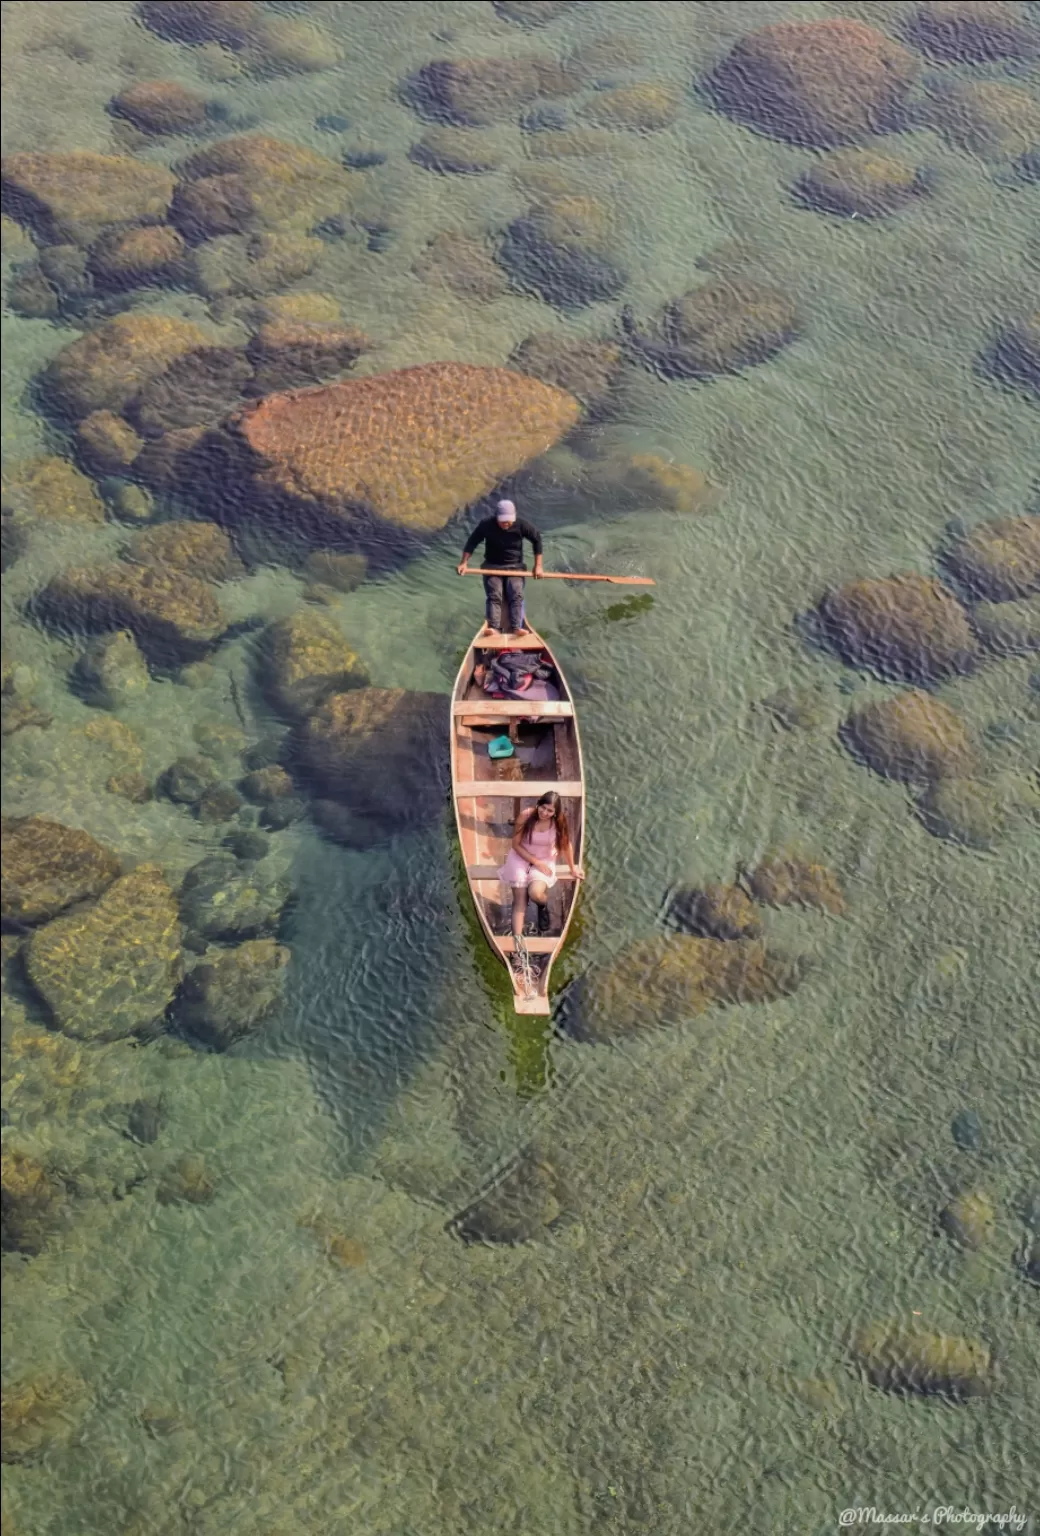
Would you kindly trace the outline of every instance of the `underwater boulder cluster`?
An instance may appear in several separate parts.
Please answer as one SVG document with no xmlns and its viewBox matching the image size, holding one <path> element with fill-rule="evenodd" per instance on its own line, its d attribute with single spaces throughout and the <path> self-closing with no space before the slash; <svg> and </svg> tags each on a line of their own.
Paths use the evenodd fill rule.
<svg viewBox="0 0 1040 1536">
<path fill-rule="evenodd" d="M 982 523 L 951 540 L 938 556 L 947 582 L 915 574 L 856 580 L 823 593 L 817 608 L 820 638 L 850 665 L 887 682 L 919 685 L 854 708 L 840 727 L 839 737 L 856 759 L 883 776 L 915 787 L 919 816 L 929 831 L 971 848 L 990 849 L 1016 816 L 1040 808 L 1040 787 L 1027 776 L 991 769 L 983 746 L 959 715 L 934 690 L 946 680 L 971 672 L 995 659 L 1040 650 L 1040 516 L 1026 514 Z"/>
</svg>

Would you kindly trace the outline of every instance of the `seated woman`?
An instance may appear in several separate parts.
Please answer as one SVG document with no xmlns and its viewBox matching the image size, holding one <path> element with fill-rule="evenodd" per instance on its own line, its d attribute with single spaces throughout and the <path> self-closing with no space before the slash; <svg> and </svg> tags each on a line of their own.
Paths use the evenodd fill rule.
<svg viewBox="0 0 1040 1536">
<path fill-rule="evenodd" d="M 547 791 L 534 807 L 521 813 L 516 822 L 510 853 L 497 872 L 499 879 L 513 890 L 512 933 L 515 939 L 523 933 L 528 894 L 538 906 L 538 932 L 543 935 L 549 931 L 548 893 L 556 883 L 555 860 L 559 853 L 567 860 L 571 873 L 576 880 L 584 879 L 584 871 L 575 865 L 567 821 L 559 795 L 553 791 Z"/>
</svg>

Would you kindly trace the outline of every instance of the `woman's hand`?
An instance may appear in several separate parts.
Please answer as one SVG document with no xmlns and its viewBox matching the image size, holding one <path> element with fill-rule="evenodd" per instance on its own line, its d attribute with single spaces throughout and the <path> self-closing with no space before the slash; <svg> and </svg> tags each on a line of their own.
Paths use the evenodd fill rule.
<svg viewBox="0 0 1040 1536">
<path fill-rule="evenodd" d="M 546 876 L 550 878 L 556 873 L 553 865 L 540 861 L 532 861 L 537 869 Z"/>
<path fill-rule="evenodd" d="M 584 868 L 580 866 L 576 868 L 572 866 L 571 871 L 573 878 L 577 881 L 583 881 L 586 877 Z"/>
</svg>

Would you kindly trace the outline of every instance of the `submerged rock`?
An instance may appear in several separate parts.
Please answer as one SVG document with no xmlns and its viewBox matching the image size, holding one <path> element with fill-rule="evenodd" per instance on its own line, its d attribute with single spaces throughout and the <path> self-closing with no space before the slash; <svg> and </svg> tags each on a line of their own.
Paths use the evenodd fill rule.
<svg viewBox="0 0 1040 1536">
<path fill-rule="evenodd" d="M 998 167 L 1008 167 L 1040 147 L 1040 102 L 1033 93 L 1019 86 L 996 80 L 978 81 L 950 80 L 933 89 L 920 114 L 923 121 L 938 132 L 950 146 L 973 154 L 987 164 Z"/>
<path fill-rule="evenodd" d="M 227 533 L 215 523 L 201 520 L 189 520 L 163 523 L 136 533 L 128 545 L 128 557 L 135 562 L 183 574 L 202 582 L 220 582 L 242 573 Z"/>
<path fill-rule="evenodd" d="M 995 1210 L 988 1196 L 978 1191 L 971 1191 L 956 1196 L 946 1205 L 940 1216 L 940 1226 L 949 1238 L 960 1247 L 974 1251 L 987 1247 L 994 1239 L 996 1228 Z"/>
<path fill-rule="evenodd" d="M 965 723 L 947 706 L 926 692 L 914 690 L 867 705 L 849 715 L 840 733 L 846 745 L 878 773 L 891 778 L 913 782 L 970 776 L 978 765 L 977 747 Z"/>
<path fill-rule="evenodd" d="M 583 979 L 572 1020 L 574 1032 L 580 1039 L 592 1042 L 607 1042 L 663 1026 L 679 1025 L 716 1004 L 771 1001 L 795 991 L 804 973 L 805 961 L 769 952 L 760 941 L 749 939 L 721 940 L 713 938 L 679 936 L 641 940 L 625 949 L 613 964 L 599 969 Z"/>
<path fill-rule="evenodd" d="M 88 646 L 75 669 L 76 683 L 87 702 L 104 709 L 115 710 L 142 697 L 150 684 L 150 677 L 144 657 L 129 630 L 117 632 L 95 638 Z"/>
<path fill-rule="evenodd" d="M 669 915 L 679 928 L 688 934 L 722 940 L 732 940 L 757 936 L 762 929 L 753 905 L 747 894 L 737 885 L 709 884 L 702 888 L 683 887 L 676 891 L 670 906 Z"/>
<path fill-rule="evenodd" d="M 0 180 L 4 210 L 37 234 L 45 245 L 65 241 L 85 245 L 105 224 L 161 221 L 169 208 L 174 187 L 174 176 L 165 168 L 133 157 L 104 155 L 82 150 L 61 153 L 31 151 L 14 153 L 0 161 Z"/>
<path fill-rule="evenodd" d="M 78 424 L 75 435 L 77 454 L 91 469 L 101 474 L 115 476 L 123 474 L 133 463 L 144 446 L 144 441 L 125 418 L 109 410 L 93 411 Z"/>
<path fill-rule="evenodd" d="M 221 1052 L 239 1040 L 256 1031 L 277 1007 L 284 993 L 285 970 L 290 958 L 290 950 L 269 937 L 246 942 L 208 962 L 196 966 L 184 980 L 176 1006 L 176 1017 L 180 1026 Z"/>
<path fill-rule="evenodd" d="M 486 135 L 478 130 L 443 126 L 430 129 L 409 151 L 409 159 L 426 168 L 444 174 L 470 175 L 493 171 L 501 165 L 501 153 Z"/>
<path fill-rule="evenodd" d="M 544 1237 L 551 1226 L 564 1212 L 564 1197 L 558 1176 L 550 1163 L 532 1149 L 526 1149 L 512 1170 L 490 1190 L 452 1220 L 448 1229 L 464 1241 L 514 1245 Z"/>
<path fill-rule="evenodd" d="M 357 815 L 367 815 L 396 828 L 430 821 L 442 813 L 449 775 L 445 739 L 449 702 L 446 695 L 398 690 L 363 688 L 331 696 L 301 724 L 294 742 L 300 765 L 322 791 L 344 802 Z"/>
<path fill-rule="evenodd" d="M 35 1254 L 40 1252 L 54 1226 L 64 1195 L 63 1187 L 33 1158 L 16 1150 L 4 1147 L 0 1172 L 0 1220 L 2 1224 L 2 1246 L 4 1250 Z"/>
<path fill-rule="evenodd" d="M 803 174 L 796 185 L 798 199 L 812 209 L 847 217 L 877 218 L 891 215 L 927 193 L 930 179 L 919 169 L 900 160 L 865 149 L 845 149 L 822 157 Z"/>
<path fill-rule="evenodd" d="M 995 1385 L 995 1370 L 989 1348 L 980 1341 L 931 1331 L 893 1321 L 880 1321 L 857 1331 L 851 1342 L 851 1354 L 855 1363 L 873 1385 L 897 1393 L 945 1396 L 957 1400 L 988 1395 Z"/>
<path fill-rule="evenodd" d="M 649 132 L 663 129 L 671 125 L 678 115 L 682 100 L 681 93 L 677 88 L 666 83 L 644 81 L 637 84 L 617 87 L 595 93 L 582 114 L 588 121 L 605 128 Z"/>
<path fill-rule="evenodd" d="M 2 914 L 4 924 L 31 925 L 46 921 L 76 903 L 94 899 L 108 889 L 121 872 L 118 858 L 87 833 L 41 817 L 23 817 L 3 819 Z"/>
<path fill-rule="evenodd" d="M 72 1372 L 22 1376 L 4 1386 L 0 1419 L 2 1426 L 2 1459 L 5 1464 L 34 1463 L 50 1450 L 64 1446 L 77 1430 L 88 1395 L 86 1384 Z"/>
<path fill-rule="evenodd" d="M 846 911 L 846 901 L 837 875 L 825 865 L 788 853 L 767 855 L 746 877 L 748 887 L 755 900 L 774 907 L 797 906 L 810 908 L 835 916 L 843 916 Z"/>
<path fill-rule="evenodd" d="M 577 76 L 548 56 L 527 54 L 506 58 L 464 58 L 430 61 L 402 83 L 401 96 L 419 115 L 432 121 L 467 126 L 482 126 L 511 119 L 526 104 L 538 98 L 565 96 L 580 88 Z"/>
<path fill-rule="evenodd" d="M 25 949 L 25 967 L 32 985 L 50 1007 L 58 1026 L 67 1033 L 91 1041 L 117 1040 L 149 1029 L 160 1019 L 173 996 L 180 974 L 181 936 L 176 903 L 159 866 L 146 864 L 115 881 L 92 908 L 55 919 L 33 934 Z"/>
<path fill-rule="evenodd" d="M 566 393 L 507 370 L 437 362 L 302 392 L 271 396 L 233 417 L 232 428 L 250 453 L 257 486 L 320 508 L 349 527 L 361 507 L 402 528 L 430 532 L 441 527 L 455 511 L 473 503 L 529 460 L 544 452 L 578 420 L 579 405 Z"/>
<path fill-rule="evenodd" d="M 622 323 L 634 352 L 646 365 L 666 378 L 703 378 L 737 372 L 770 359 L 797 336 L 802 325 L 796 304 L 783 290 L 739 277 L 710 280 L 667 305 L 656 331 L 640 334 L 629 311 L 623 311 Z"/>
<path fill-rule="evenodd" d="M 144 438 L 152 438 L 213 421 L 233 410 L 242 400 L 253 375 L 252 364 L 243 352 L 227 347 L 207 346 L 174 359 L 164 370 L 147 381 L 126 408 L 126 414 Z"/>
<path fill-rule="evenodd" d="M 163 1206 L 182 1204 L 204 1205 L 212 1202 L 217 1193 L 217 1182 L 200 1156 L 186 1155 L 166 1169 L 161 1178 L 156 1193 L 157 1201 Z"/>
<path fill-rule="evenodd" d="M 987 651 L 996 656 L 1026 655 L 1040 650 L 1040 594 L 1020 601 L 978 604 L 971 610 L 971 620 L 974 631 Z"/>
<path fill-rule="evenodd" d="M 623 360 L 621 348 L 617 343 L 585 338 L 575 339 L 551 332 L 533 334 L 516 347 L 510 357 L 510 365 L 572 395 L 581 402 L 587 417 L 596 418 L 609 412 L 622 371 Z"/>
<path fill-rule="evenodd" d="M 728 115 L 768 135 L 811 147 L 825 147 L 858 142 L 892 126 L 919 68 L 919 62 L 908 49 L 862 21 L 844 18 L 782 21 L 754 30 L 742 37 L 714 72 L 709 85 L 717 106 Z"/>
<path fill-rule="evenodd" d="M 224 942 L 238 942 L 270 935 L 276 931 L 284 908 L 292 893 L 291 883 L 286 877 L 260 871 L 253 864 L 245 865 L 229 855 L 216 855 L 201 861 L 189 870 L 183 881 L 180 894 L 180 908 L 185 927 L 205 939 Z"/>
<path fill-rule="evenodd" d="M 508 280 L 485 241 L 453 231 L 442 231 L 433 235 L 413 262 L 412 271 L 423 282 L 443 286 L 460 298 L 487 304 L 509 292 Z"/>
<path fill-rule="evenodd" d="M 176 358 L 209 345 L 209 338 L 192 323 L 167 316 L 144 313 L 119 315 L 79 337 L 59 352 L 44 373 L 44 386 L 50 402 L 60 413 L 77 420 L 101 410 L 121 413 L 148 380 L 160 373 Z"/>
<path fill-rule="evenodd" d="M 175 282 L 181 274 L 186 247 L 182 237 L 169 226 L 159 225 L 127 230 L 119 228 L 104 234 L 91 246 L 88 261 L 90 275 L 98 290 L 125 290 L 137 287 Z"/>
<path fill-rule="evenodd" d="M 4 513 L 26 523 L 51 520 L 100 525 L 105 521 L 105 507 L 93 482 L 64 458 L 53 454 L 13 463 L 4 472 L 2 494 Z"/>
<path fill-rule="evenodd" d="M 914 681 L 931 681 L 973 669 L 979 650 L 966 612 L 953 593 L 939 582 L 913 573 L 884 578 L 853 581 L 826 593 L 818 606 L 828 638 L 842 657 L 852 665 L 868 668 L 881 677 Z"/>
<path fill-rule="evenodd" d="M 192 253 L 190 265 L 191 281 L 200 293 L 211 300 L 220 300 L 241 295 L 257 297 L 271 294 L 313 272 L 326 255 L 326 246 L 320 239 L 300 234 L 275 231 L 253 236 L 227 235 L 208 240 Z"/>
<path fill-rule="evenodd" d="M 920 818 L 931 833 L 964 846 L 985 850 L 993 847 L 1004 833 L 1016 812 L 1040 807 L 1040 792 L 1026 776 L 1005 772 L 988 779 L 968 777 L 944 778 L 929 786 L 918 804 Z"/>
<path fill-rule="evenodd" d="M 160 790 L 174 803 L 194 806 L 201 800 L 204 794 L 218 783 L 219 775 L 212 762 L 203 757 L 183 757 L 178 759 L 165 770 L 160 780 Z"/>
<path fill-rule="evenodd" d="M 264 323 L 253 336 L 245 351 L 254 371 L 247 393 L 259 396 L 283 390 L 306 387 L 327 381 L 348 370 L 374 344 L 365 334 L 352 327 L 335 324 L 283 320 Z"/>
<path fill-rule="evenodd" d="M 603 251 L 585 241 L 552 238 L 539 217 L 528 215 L 513 222 L 508 228 L 498 254 L 499 262 L 519 289 L 537 294 L 547 302 L 563 310 L 572 310 L 616 298 L 628 283 L 628 272 Z"/>
<path fill-rule="evenodd" d="M 346 213 L 363 183 L 361 176 L 304 147 L 258 134 L 223 139 L 195 153 L 180 168 L 183 179 L 177 184 L 169 218 L 193 245 L 213 236 L 279 231 L 305 234 L 321 222 Z"/>
<path fill-rule="evenodd" d="M 368 675 L 360 659 L 351 649 L 341 632 L 332 621 L 311 611 L 303 610 L 268 627 L 261 641 L 262 674 L 265 690 L 272 703 L 287 719 L 301 721 L 330 694 L 364 686 L 368 683 Z"/>
<path fill-rule="evenodd" d="M 1000 603 L 1029 597 L 1040 592 L 1040 516 L 1027 515 L 983 522 L 953 544 L 944 554 L 944 563 L 957 581 L 970 597 Z"/>
<path fill-rule="evenodd" d="M 1028 26 L 1019 8 L 1002 0 L 930 0 L 914 11 L 906 27 L 908 38 L 930 58 L 941 63 L 980 63 L 1006 58 L 1028 59 L 1036 51 L 1038 39 Z"/>
<path fill-rule="evenodd" d="M 122 561 L 100 566 L 67 569 L 52 579 L 34 601 L 34 612 L 56 631 L 74 634 L 99 630 L 130 630 L 149 659 L 160 665 L 199 659 L 213 647 L 227 625 L 225 618 L 208 584 L 178 570 L 170 570 L 155 565 Z"/>
<path fill-rule="evenodd" d="M 149 1145 L 155 1143 L 167 1121 L 167 1112 L 164 1098 L 161 1097 L 157 1100 L 137 1099 L 130 1105 L 127 1116 L 127 1128 L 126 1133 L 129 1139 L 140 1145 Z"/>
<path fill-rule="evenodd" d="M 122 90 L 110 101 L 109 110 L 113 115 L 126 119 L 145 134 L 159 135 L 189 133 L 201 126 L 208 117 L 208 102 L 204 97 L 171 79 L 138 81 Z"/>
</svg>

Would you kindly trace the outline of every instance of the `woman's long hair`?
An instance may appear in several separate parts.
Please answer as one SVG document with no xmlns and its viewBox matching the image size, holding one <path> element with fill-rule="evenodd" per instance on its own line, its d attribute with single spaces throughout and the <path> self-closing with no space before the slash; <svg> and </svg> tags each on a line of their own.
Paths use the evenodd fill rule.
<svg viewBox="0 0 1040 1536">
<path fill-rule="evenodd" d="M 522 841 L 538 821 L 538 805 L 551 804 L 555 810 L 554 826 L 558 851 L 569 860 L 572 856 L 572 847 L 568 823 L 560 796 L 554 791 L 549 791 L 541 796 L 534 807 L 521 820 L 519 829 Z"/>
</svg>

